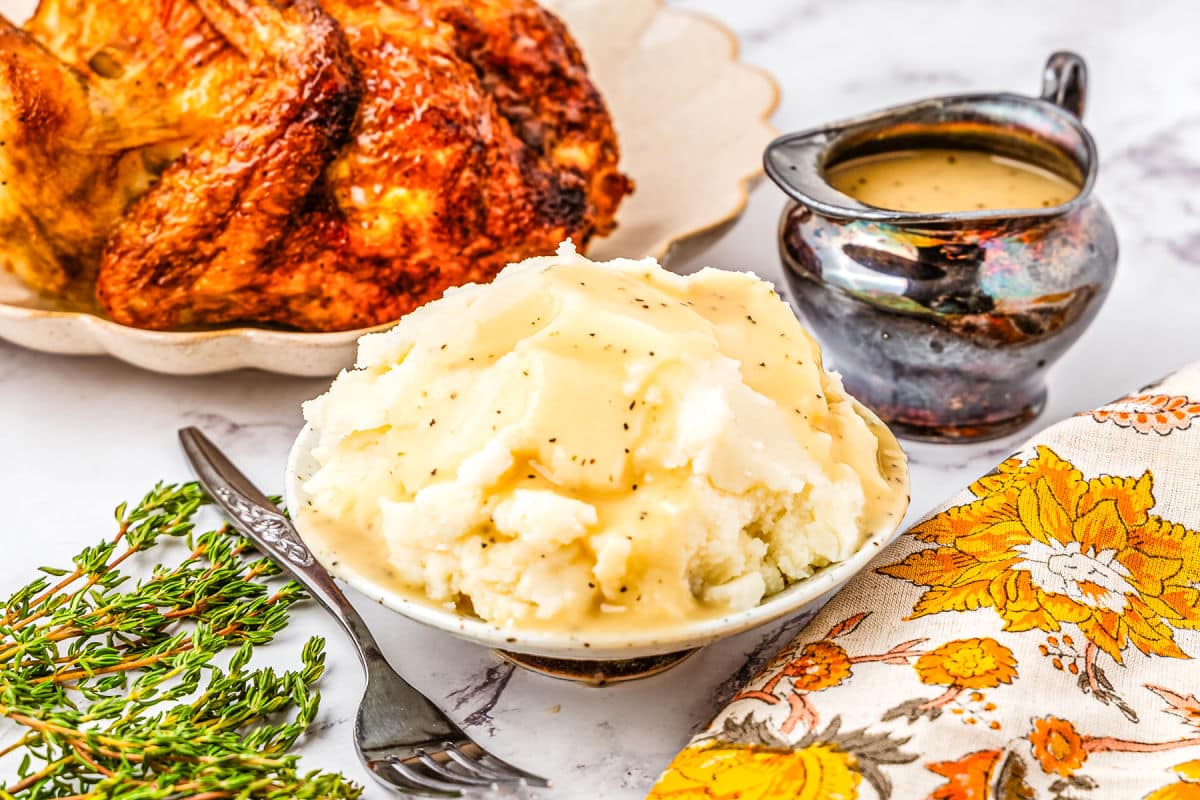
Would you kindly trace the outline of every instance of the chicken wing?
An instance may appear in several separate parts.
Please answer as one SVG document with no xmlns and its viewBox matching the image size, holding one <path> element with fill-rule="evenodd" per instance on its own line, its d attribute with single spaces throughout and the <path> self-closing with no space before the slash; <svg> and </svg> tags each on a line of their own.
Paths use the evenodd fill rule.
<svg viewBox="0 0 1200 800">
<path fill-rule="evenodd" d="M 246 57 L 247 96 L 225 123 L 187 148 L 154 185 L 119 221 L 104 252 L 96 293 L 100 303 L 116 321 L 141 327 L 167 328 L 237 319 L 268 320 L 278 298 L 261 288 L 271 275 L 269 260 L 280 248 L 290 227 L 307 216 L 307 202 L 316 182 L 345 141 L 357 104 L 359 83 L 341 30 L 313 0 L 296 0 L 286 10 L 264 0 L 194 0 L 214 27 Z"/>
</svg>

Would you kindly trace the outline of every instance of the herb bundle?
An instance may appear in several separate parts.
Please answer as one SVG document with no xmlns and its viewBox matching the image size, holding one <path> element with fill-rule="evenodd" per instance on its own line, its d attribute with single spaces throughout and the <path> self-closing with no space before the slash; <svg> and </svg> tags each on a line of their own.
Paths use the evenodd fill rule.
<svg viewBox="0 0 1200 800">
<path fill-rule="evenodd" d="M 0 782 L 0 799 L 143 800 L 217 800 L 221 798 L 354 798 L 361 790 L 339 774 L 298 773 L 297 757 L 286 753 L 313 719 L 320 699 L 314 685 L 324 670 L 323 639 L 311 638 L 303 648 L 299 669 L 283 672 L 250 666 L 254 647 L 271 641 L 287 624 L 290 607 L 304 596 L 295 582 L 269 581 L 278 569 L 228 528 L 196 534 L 193 519 L 207 498 L 197 484 L 159 485 L 135 506 L 117 508 L 117 531 L 111 538 L 76 555 L 69 570 L 42 567 L 44 575 L 11 595 L 0 607 L 0 715 L 17 724 L 17 740 L 0 743 L 0 765 L 18 762 L 16 781 Z M 147 578 L 136 581 L 124 570 L 132 557 L 168 540 L 176 540 L 177 564 L 156 566 Z"/>
</svg>

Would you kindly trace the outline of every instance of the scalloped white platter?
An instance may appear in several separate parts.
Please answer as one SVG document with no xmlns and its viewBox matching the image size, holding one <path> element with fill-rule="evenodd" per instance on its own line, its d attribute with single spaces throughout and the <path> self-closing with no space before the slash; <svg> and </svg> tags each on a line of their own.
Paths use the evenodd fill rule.
<svg viewBox="0 0 1200 800">
<path fill-rule="evenodd" d="M 611 236 L 593 243 L 587 255 L 597 259 L 655 256 L 668 265 L 716 239 L 742 213 L 751 183 L 761 175 L 761 153 L 775 133 L 768 120 L 778 101 L 778 87 L 767 74 L 738 62 L 736 40 L 728 30 L 708 18 L 663 5 L 659 0 L 545 0 L 544 5 L 559 14 L 579 41 L 595 81 L 608 102 L 619 135 L 623 168 L 637 183 L 636 193 L 624 201 L 618 215 L 619 227 Z M 234 327 L 192 332 L 156 332 L 124 327 L 95 314 L 57 309 L 52 301 L 30 292 L 14 275 L 0 272 L 0 338 L 43 352 L 79 355 L 108 355 L 149 370 L 171 374 L 206 374 L 248 367 L 299 376 L 326 376 L 353 364 L 357 339 L 371 329 L 329 333 L 303 333 L 251 327 Z M 31 12 L 32 0 L 0 0 L 0 13 L 19 23 Z"/>
</svg>

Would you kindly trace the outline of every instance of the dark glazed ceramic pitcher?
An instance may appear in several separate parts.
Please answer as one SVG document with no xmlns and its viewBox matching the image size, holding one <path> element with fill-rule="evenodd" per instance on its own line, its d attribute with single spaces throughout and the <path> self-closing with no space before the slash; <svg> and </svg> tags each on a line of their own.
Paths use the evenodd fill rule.
<svg viewBox="0 0 1200 800">
<path fill-rule="evenodd" d="M 1044 406 L 1046 368 L 1078 338 L 1097 312 L 1115 274 L 1118 247 L 1112 223 L 1091 193 L 1097 169 L 1096 145 L 1080 121 L 1085 99 L 1086 67 L 1077 55 L 1056 52 L 1047 62 L 1040 99 L 1004 93 L 935 98 L 776 139 L 765 154 L 765 171 L 793 200 L 784 211 L 780 232 L 781 255 L 795 303 L 811 325 L 850 392 L 872 408 L 901 436 L 939 441 L 983 439 L 1006 435 L 1033 420 Z M 1055 173 L 1078 187 L 1078 195 L 1053 207 L 932 213 L 897 211 L 868 206 L 834 189 L 825 179 L 825 169 L 859 156 L 930 147 L 978 150 L 1022 161 Z"/>
</svg>

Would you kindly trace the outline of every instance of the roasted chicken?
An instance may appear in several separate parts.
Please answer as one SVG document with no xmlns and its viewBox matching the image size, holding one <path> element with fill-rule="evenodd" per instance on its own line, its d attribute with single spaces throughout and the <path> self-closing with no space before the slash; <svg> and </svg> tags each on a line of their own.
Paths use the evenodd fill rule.
<svg viewBox="0 0 1200 800">
<path fill-rule="evenodd" d="M 488 279 L 508 262 L 551 250 L 568 236 L 581 246 L 612 229 L 617 206 L 633 185 L 619 171 L 616 135 L 602 98 L 589 79 L 580 52 L 559 20 L 529 0 L 147 0 L 135 4 L 98 0 L 44 0 L 24 31 L 0 19 L 0 262 L 40 290 L 80 302 L 93 296 L 112 320 L 155 330 L 253 320 L 308 330 L 341 330 L 391 321 L 455 284 Z"/>
</svg>

